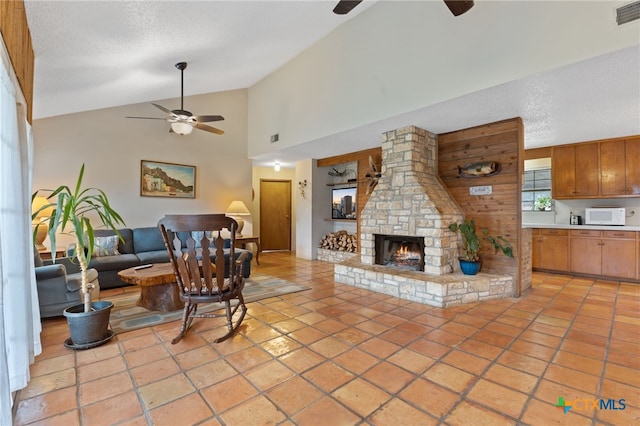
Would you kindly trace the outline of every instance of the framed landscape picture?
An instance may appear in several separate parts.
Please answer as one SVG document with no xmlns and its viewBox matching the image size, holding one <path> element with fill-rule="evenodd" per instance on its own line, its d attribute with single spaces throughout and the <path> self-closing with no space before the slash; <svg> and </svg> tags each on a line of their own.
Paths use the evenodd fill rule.
<svg viewBox="0 0 640 426">
<path fill-rule="evenodd" d="M 141 160 L 140 187 L 140 196 L 180 198 L 195 198 L 195 179 L 196 167 L 193 166 L 145 160 Z"/>
</svg>

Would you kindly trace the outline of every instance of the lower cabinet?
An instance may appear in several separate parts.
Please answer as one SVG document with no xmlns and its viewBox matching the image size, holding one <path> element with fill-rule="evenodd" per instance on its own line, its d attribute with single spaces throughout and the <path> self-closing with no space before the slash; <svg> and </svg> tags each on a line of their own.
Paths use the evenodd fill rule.
<svg viewBox="0 0 640 426">
<path fill-rule="evenodd" d="M 568 230 L 556 229 L 539 229 L 537 233 L 533 232 L 532 257 L 532 264 L 533 268 L 560 271 L 567 271 L 569 267 L 569 259 Z"/>
<path fill-rule="evenodd" d="M 533 230 L 532 237 L 532 265 L 534 269 L 539 269 L 633 280 L 640 280 L 640 239 L 636 232 L 631 231 L 587 230 L 543 228 Z"/>
</svg>

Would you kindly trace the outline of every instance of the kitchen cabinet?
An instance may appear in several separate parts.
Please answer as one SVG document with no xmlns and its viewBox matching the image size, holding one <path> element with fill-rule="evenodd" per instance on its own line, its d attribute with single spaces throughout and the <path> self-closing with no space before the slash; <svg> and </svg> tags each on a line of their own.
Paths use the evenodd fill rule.
<svg viewBox="0 0 640 426">
<path fill-rule="evenodd" d="M 571 230 L 570 237 L 570 272 L 611 277 L 635 279 L 638 275 L 638 266 L 636 232 L 621 231 L 575 230 Z"/>
<path fill-rule="evenodd" d="M 567 271 L 569 268 L 568 230 L 560 229 L 538 229 L 532 235 L 532 267 L 538 269 L 561 271 Z"/>
<path fill-rule="evenodd" d="M 640 139 L 625 139 L 621 140 L 616 140 L 600 143 L 600 194 L 603 196 L 609 196 L 640 195 Z"/>
<path fill-rule="evenodd" d="M 597 197 L 599 194 L 599 143 L 585 143 L 583 144 L 578 144 L 558 146 L 552 148 L 552 192 L 553 198 L 559 199 L 578 198 L 586 198 Z"/>
</svg>

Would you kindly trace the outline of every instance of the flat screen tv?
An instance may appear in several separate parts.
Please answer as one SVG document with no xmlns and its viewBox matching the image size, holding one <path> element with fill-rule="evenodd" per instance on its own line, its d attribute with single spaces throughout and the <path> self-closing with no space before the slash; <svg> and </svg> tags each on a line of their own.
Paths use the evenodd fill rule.
<svg viewBox="0 0 640 426">
<path fill-rule="evenodd" d="M 356 201 L 357 201 L 357 188 L 332 188 L 332 219 L 340 219 L 355 220 L 357 215 Z"/>
</svg>

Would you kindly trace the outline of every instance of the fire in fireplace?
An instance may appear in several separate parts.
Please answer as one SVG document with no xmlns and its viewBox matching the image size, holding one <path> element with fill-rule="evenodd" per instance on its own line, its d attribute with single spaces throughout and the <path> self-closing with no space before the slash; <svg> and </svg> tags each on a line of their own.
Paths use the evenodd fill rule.
<svg viewBox="0 0 640 426">
<path fill-rule="evenodd" d="M 424 252 L 425 246 L 423 237 L 375 234 L 375 263 L 381 265 L 388 266 L 392 266 L 403 269 L 420 271 L 424 271 Z"/>
</svg>

